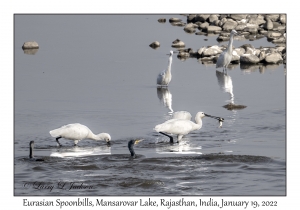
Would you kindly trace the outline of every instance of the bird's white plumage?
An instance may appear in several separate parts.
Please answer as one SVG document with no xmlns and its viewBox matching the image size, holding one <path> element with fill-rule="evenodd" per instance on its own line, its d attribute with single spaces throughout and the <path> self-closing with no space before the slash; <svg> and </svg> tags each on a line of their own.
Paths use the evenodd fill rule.
<svg viewBox="0 0 300 210">
<path fill-rule="evenodd" d="M 154 130 L 158 132 L 168 133 L 170 134 L 174 134 L 178 136 L 178 141 L 180 141 L 184 134 L 185 135 L 186 135 L 192 131 L 201 129 L 202 125 L 202 118 L 206 115 L 202 112 L 198 112 L 196 115 L 195 120 L 196 123 L 186 119 L 171 119 L 161 124 L 155 126 Z"/>
<path fill-rule="evenodd" d="M 234 30 L 232 30 L 230 34 L 230 38 L 227 49 L 222 52 L 219 57 L 216 63 L 216 68 L 218 68 L 222 67 L 226 69 L 227 69 L 227 67 L 231 61 L 232 57 L 232 47 L 234 34 L 235 35 L 239 34 Z"/>
<path fill-rule="evenodd" d="M 176 111 L 178 112 L 174 112 L 172 118 L 175 119 L 176 119 L 191 120 L 192 118 L 192 116 L 189 112 L 185 111 Z"/>
<path fill-rule="evenodd" d="M 108 143 L 111 139 L 110 135 L 106 133 L 101 133 L 97 135 L 96 135 L 86 126 L 79 123 L 73 123 L 75 124 L 71 124 L 65 125 L 59 128 L 52 130 L 49 132 L 51 136 L 57 138 L 57 137 L 61 137 L 69 140 L 73 140 L 76 145 L 80 140 L 87 139 L 100 140 L 104 140 Z"/>
<path fill-rule="evenodd" d="M 161 72 L 157 77 L 157 85 L 162 86 L 168 86 L 168 85 L 170 82 L 172 77 L 171 73 L 171 69 L 172 59 L 173 52 L 171 49 L 169 57 L 168 65 L 167 69 Z"/>
</svg>

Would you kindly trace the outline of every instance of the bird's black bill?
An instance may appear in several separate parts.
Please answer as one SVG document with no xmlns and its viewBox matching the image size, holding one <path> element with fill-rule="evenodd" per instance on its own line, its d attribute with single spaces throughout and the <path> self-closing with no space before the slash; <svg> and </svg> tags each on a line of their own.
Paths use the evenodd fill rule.
<svg viewBox="0 0 300 210">
<path fill-rule="evenodd" d="M 223 122 L 224 120 L 224 118 L 214 116 L 206 114 L 205 115 L 205 116 L 213 118 L 218 120 L 219 121 Z"/>
</svg>

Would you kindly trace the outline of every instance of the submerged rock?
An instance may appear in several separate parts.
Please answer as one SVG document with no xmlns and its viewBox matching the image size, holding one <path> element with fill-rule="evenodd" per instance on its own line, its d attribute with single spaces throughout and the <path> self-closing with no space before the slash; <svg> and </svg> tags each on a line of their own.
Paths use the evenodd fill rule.
<svg viewBox="0 0 300 210">
<path fill-rule="evenodd" d="M 157 20 L 159 21 L 157 22 L 164 23 L 166 22 L 166 18 L 161 18 Z"/>
</svg>

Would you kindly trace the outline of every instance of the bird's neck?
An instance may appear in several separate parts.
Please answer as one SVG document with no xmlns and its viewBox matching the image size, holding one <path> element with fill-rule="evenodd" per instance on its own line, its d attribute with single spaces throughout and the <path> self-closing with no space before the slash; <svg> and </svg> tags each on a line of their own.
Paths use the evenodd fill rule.
<svg viewBox="0 0 300 210">
<path fill-rule="evenodd" d="M 168 62 L 168 66 L 167 71 L 171 71 L 172 57 L 172 55 L 170 55 Z"/>
<path fill-rule="evenodd" d="M 33 150 L 31 146 L 30 147 L 30 151 L 29 158 L 33 158 L 34 157 L 33 154 Z"/>
<path fill-rule="evenodd" d="M 231 55 L 232 54 L 232 50 L 233 38 L 234 35 L 232 34 L 230 37 L 229 44 L 228 42 L 227 53 L 228 51 Z"/>
<path fill-rule="evenodd" d="M 198 128 L 199 130 L 202 126 L 202 118 L 197 114 L 195 118 L 195 121 L 197 125 L 197 127 L 200 127 Z"/>
<path fill-rule="evenodd" d="M 90 130 L 87 138 L 94 140 L 101 140 L 100 136 L 98 135 L 96 135 L 92 132 Z"/>
</svg>

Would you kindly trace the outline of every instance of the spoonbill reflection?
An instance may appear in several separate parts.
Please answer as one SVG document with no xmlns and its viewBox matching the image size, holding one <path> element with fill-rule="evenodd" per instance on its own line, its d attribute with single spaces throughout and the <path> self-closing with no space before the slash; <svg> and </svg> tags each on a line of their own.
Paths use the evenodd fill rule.
<svg viewBox="0 0 300 210">
<path fill-rule="evenodd" d="M 157 95 L 159 99 L 163 104 L 163 105 L 169 109 L 169 112 L 170 114 L 173 113 L 172 104 L 172 95 L 166 86 L 166 88 L 164 88 L 158 87 L 157 90 Z"/>
<path fill-rule="evenodd" d="M 220 119 L 225 119 L 218 117 L 213 116 L 203 113 L 205 112 L 198 112 L 195 117 L 195 123 L 189 120 L 183 119 L 171 119 L 161 124 L 155 126 L 154 130 L 164 135 L 169 137 L 170 141 L 170 143 L 173 143 L 173 137 L 167 134 L 173 134 L 177 135 L 178 142 L 181 140 L 184 135 L 186 135 L 192 131 L 201 129 L 202 125 L 202 118 L 206 116 L 209 117 L 217 119 L 220 121 Z"/>
<path fill-rule="evenodd" d="M 171 69 L 172 59 L 173 52 L 171 49 L 169 56 L 168 65 L 167 69 L 161 72 L 157 77 L 157 85 L 160 86 L 168 86 L 168 85 L 170 82 L 172 77 L 171 73 Z"/>
<path fill-rule="evenodd" d="M 103 145 L 105 146 L 91 147 L 80 147 L 64 148 L 60 148 L 54 151 L 50 154 L 50 156 L 55 157 L 59 157 L 63 158 L 68 157 L 81 157 L 99 155 L 110 155 L 111 153 L 111 147 L 107 145 Z"/>
<path fill-rule="evenodd" d="M 227 72 L 227 67 L 231 61 L 232 57 L 232 51 L 233 37 L 239 33 L 233 29 L 230 34 L 230 38 L 227 49 L 222 52 L 218 58 L 216 65 L 216 68 L 223 67 L 223 72 L 225 68 Z"/>
<path fill-rule="evenodd" d="M 59 128 L 52 130 L 49 132 L 52 137 L 55 137 L 57 142 L 59 146 L 63 146 L 59 143 L 58 139 L 63 138 L 70 140 L 74 140 L 75 147 L 79 141 L 83 139 L 90 139 L 98 141 L 99 140 L 105 140 L 109 145 L 111 138 L 111 136 L 107 133 L 101 133 L 97 135 L 95 135 L 87 126 L 77 123 L 73 123 L 75 124 L 71 124 L 65 125 Z"/>
</svg>

